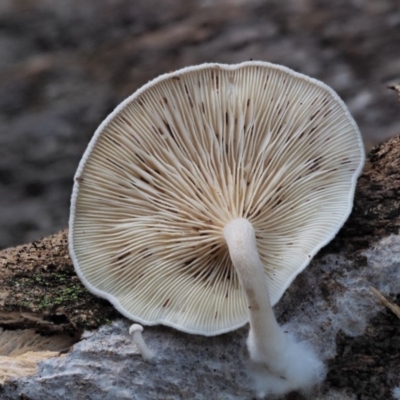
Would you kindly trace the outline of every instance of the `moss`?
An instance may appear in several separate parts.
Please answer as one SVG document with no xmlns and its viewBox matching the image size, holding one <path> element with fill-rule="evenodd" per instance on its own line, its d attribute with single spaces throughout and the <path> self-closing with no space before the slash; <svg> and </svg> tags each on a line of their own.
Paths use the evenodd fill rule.
<svg viewBox="0 0 400 400">
<path fill-rule="evenodd" d="M 76 274 L 69 257 L 66 236 L 66 231 L 64 231 L 38 242 L 4 251 L 4 256 L 0 258 L 0 278 L 2 289 L 7 296 L 0 308 L 0 313 L 8 313 L 12 316 L 11 320 L 15 321 L 15 315 L 23 316 L 12 326 L 16 328 L 26 328 L 32 326 L 39 331 L 45 332 L 78 331 L 97 327 L 113 320 L 119 315 L 112 306 L 106 301 L 93 296 L 82 284 Z M 34 318 L 28 321 L 22 317 L 27 313 Z"/>
</svg>

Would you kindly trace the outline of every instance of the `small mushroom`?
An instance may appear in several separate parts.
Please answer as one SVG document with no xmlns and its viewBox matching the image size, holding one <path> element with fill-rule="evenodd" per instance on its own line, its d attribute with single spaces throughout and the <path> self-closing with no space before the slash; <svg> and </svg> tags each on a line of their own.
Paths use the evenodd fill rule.
<svg viewBox="0 0 400 400">
<path fill-rule="evenodd" d="M 276 321 L 272 308 L 295 278 L 308 264 L 317 251 L 334 237 L 351 211 L 356 181 L 363 166 L 365 154 L 360 133 L 342 100 L 327 85 L 283 67 L 263 62 L 248 62 L 236 65 L 205 64 L 164 75 L 146 85 L 122 103 L 98 128 L 79 165 L 72 195 L 69 237 L 70 253 L 79 277 L 90 291 L 109 300 L 125 316 L 145 325 L 164 324 L 192 334 L 215 335 L 237 329 L 250 321 L 248 345 L 257 393 L 261 396 L 268 393 L 282 394 L 291 390 L 306 389 L 323 379 L 324 368 L 312 349 L 286 335 Z"/>
<path fill-rule="evenodd" d="M 146 344 L 142 336 L 143 328 L 140 324 L 132 324 L 129 330 L 129 334 L 132 335 L 132 339 L 137 348 L 141 355 L 142 355 L 143 359 L 148 361 L 154 358 L 154 353 Z"/>
</svg>

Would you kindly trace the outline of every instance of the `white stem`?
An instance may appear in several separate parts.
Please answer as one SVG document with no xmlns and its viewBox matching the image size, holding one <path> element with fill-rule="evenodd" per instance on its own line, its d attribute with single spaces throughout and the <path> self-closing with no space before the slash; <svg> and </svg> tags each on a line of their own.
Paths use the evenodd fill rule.
<svg viewBox="0 0 400 400">
<path fill-rule="evenodd" d="M 132 335 L 132 339 L 135 344 L 136 345 L 144 360 L 151 360 L 154 356 L 154 354 L 152 350 L 148 348 L 142 336 L 143 327 L 141 325 L 137 324 L 133 324 L 129 329 L 129 333 Z"/>
<path fill-rule="evenodd" d="M 233 264 L 237 272 L 248 301 L 250 320 L 250 329 L 248 341 L 248 346 L 251 360 L 264 364 L 271 372 L 282 373 L 277 367 L 281 362 L 277 362 L 285 347 L 286 339 L 284 332 L 277 323 L 271 304 L 264 269 L 258 254 L 254 229 L 250 222 L 245 219 L 240 218 L 232 221 L 225 226 L 224 231 L 224 236 L 229 249 L 230 256 Z"/>
</svg>

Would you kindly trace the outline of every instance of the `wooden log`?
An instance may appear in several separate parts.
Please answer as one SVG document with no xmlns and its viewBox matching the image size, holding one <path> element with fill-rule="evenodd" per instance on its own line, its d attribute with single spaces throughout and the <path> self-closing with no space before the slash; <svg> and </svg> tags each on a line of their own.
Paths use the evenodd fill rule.
<svg viewBox="0 0 400 400">
<path fill-rule="evenodd" d="M 108 302 L 91 295 L 81 283 L 75 272 L 68 253 L 67 238 L 67 229 L 33 243 L 0 251 L 0 326 L 7 328 L 34 328 L 38 331 L 46 333 L 57 332 L 74 332 L 97 327 L 115 318 L 118 314 Z"/>
</svg>

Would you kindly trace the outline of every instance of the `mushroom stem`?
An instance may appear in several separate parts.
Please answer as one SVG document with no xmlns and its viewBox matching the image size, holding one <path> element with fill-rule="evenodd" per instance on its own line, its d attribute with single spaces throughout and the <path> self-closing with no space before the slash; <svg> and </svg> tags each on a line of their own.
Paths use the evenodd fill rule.
<svg viewBox="0 0 400 400">
<path fill-rule="evenodd" d="M 231 259 L 236 270 L 247 298 L 249 310 L 250 322 L 250 329 L 248 343 L 250 356 L 253 361 L 270 364 L 270 371 L 274 370 L 276 365 L 274 362 L 282 352 L 285 346 L 286 338 L 283 331 L 277 323 L 271 304 L 263 266 L 259 257 L 254 230 L 251 224 L 248 220 L 240 218 L 234 220 L 227 224 L 224 230 L 224 235 L 228 246 Z M 282 371 L 275 371 L 279 376 Z"/>
<path fill-rule="evenodd" d="M 144 360 L 147 360 L 145 361 L 151 360 L 154 356 L 154 352 L 150 349 L 149 349 L 144 340 L 142 336 L 143 327 L 139 324 L 134 324 L 130 327 L 129 332 L 129 334 L 132 335 L 132 339 L 135 344 L 136 345 Z"/>
<path fill-rule="evenodd" d="M 302 343 L 298 343 L 290 336 L 286 334 L 277 322 L 271 305 L 268 288 L 263 266 L 258 253 L 255 233 L 252 225 L 247 219 L 239 218 L 228 223 L 224 229 L 224 235 L 229 251 L 232 262 L 237 272 L 248 302 L 250 325 L 250 329 L 247 344 L 252 365 L 252 373 L 258 396 L 262 397 L 268 394 L 282 395 L 293 390 L 308 390 L 314 385 L 322 381 L 325 375 L 325 367 L 315 354 L 313 350 Z"/>
</svg>

